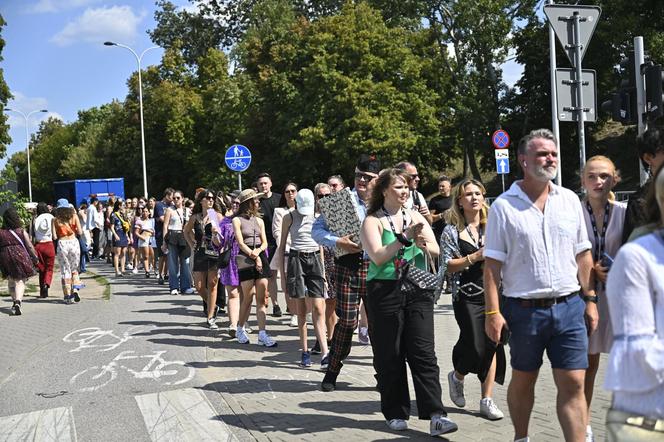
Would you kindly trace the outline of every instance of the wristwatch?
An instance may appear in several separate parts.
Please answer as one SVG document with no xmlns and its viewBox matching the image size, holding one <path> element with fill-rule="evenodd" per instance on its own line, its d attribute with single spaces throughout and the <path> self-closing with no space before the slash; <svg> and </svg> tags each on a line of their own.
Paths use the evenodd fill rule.
<svg viewBox="0 0 664 442">
<path fill-rule="evenodd" d="M 586 303 L 589 302 L 597 303 L 598 302 L 598 298 L 597 295 L 590 295 L 584 294 L 583 293 L 582 298 Z"/>
</svg>

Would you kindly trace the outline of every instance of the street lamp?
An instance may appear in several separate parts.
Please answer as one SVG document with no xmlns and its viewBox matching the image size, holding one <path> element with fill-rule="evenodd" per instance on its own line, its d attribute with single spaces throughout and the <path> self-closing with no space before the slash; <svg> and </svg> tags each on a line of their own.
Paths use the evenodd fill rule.
<svg viewBox="0 0 664 442">
<path fill-rule="evenodd" d="M 141 141 L 142 161 L 144 196 L 147 200 L 148 196 L 146 164 L 145 145 L 143 111 L 142 86 L 141 71 L 141 62 L 144 55 L 150 50 L 159 48 L 157 45 L 146 49 L 139 55 L 130 47 L 126 45 L 109 41 L 105 41 L 103 45 L 110 46 L 116 46 L 124 48 L 130 51 L 135 56 L 138 66 L 139 99 L 140 119 Z"/>
<path fill-rule="evenodd" d="M 15 109 L 5 108 L 5 111 L 10 112 L 14 112 L 19 114 L 23 117 L 25 121 L 26 135 L 26 143 L 27 163 L 28 179 L 29 201 L 32 202 L 31 172 L 30 165 L 29 140 L 29 135 L 28 120 L 30 116 L 36 113 L 46 113 L 49 111 L 45 109 L 31 111 L 27 115 L 21 111 Z"/>
</svg>

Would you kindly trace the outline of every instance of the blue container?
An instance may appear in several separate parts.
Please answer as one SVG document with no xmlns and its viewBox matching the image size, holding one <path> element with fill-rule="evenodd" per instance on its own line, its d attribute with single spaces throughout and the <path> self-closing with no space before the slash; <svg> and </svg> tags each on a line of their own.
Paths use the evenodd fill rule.
<svg viewBox="0 0 664 442">
<path fill-rule="evenodd" d="M 54 189 L 55 199 L 65 198 L 71 203 L 78 207 L 82 201 L 89 202 L 92 197 L 96 197 L 103 202 L 113 196 L 125 199 L 124 186 L 124 178 L 108 178 L 106 179 L 85 179 L 54 182 Z"/>
</svg>

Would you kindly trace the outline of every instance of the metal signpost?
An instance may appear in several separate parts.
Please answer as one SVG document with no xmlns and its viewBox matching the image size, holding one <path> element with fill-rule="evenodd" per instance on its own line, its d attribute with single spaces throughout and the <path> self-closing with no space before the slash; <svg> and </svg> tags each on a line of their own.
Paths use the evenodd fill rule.
<svg viewBox="0 0 664 442">
<path fill-rule="evenodd" d="M 510 173 L 509 160 L 509 153 L 508 148 L 510 144 L 510 138 L 508 134 L 505 130 L 499 129 L 494 132 L 492 136 L 492 144 L 494 145 L 495 151 L 496 167 L 497 173 L 501 175 L 502 187 L 503 194 L 505 191 L 505 175 Z"/>
<path fill-rule="evenodd" d="M 601 11 L 600 7 L 576 5 L 572 6 L 565 5 L 547 4 L 543 8 L 552 29 L 563 47 L 572 67 L 572 78 L 563 79 L 565 87 L 556 88 L 556 96 L 559 121 L 577 121 L 578 125 L 580 157 L 580 171 L 585 166 L 585 122 L 589 113 L 595 113 L 596 106 L 595 101 L 586 103 L 583 88 L 594 89 L 594 85 L 584 75 L 582 68 L 582 60 L 588 44 L 597 24 Z M 559 93 L 571 94 L 567 101 L 570 105 L 561 110 L 561 97 Z M 557 73 L 556 78 L 562 78 L 564 74 L 561 69 L 556 69 Z M 574 117 L 570 120 L 565 112 L 570 112 Z M 561 119 L 561 114 L 566 116 Z"/>
<path fill-rule="evenodd" d="M 250 150 L 245 146 L 239 144 L 233 145 L 228 148 L 225 154 L 225 161 L 226 165 L 230 170 L 238 173 L 238 185 L 240 192 L 242 189 L 241 173 L 247 170 L 250 164 L 252 159 Z"/>
</svg>

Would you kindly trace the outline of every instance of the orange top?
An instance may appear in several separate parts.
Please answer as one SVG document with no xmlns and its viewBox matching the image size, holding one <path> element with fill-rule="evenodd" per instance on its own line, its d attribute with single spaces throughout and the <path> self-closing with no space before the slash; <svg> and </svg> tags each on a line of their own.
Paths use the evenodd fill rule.
<svg viewBox="0 0 664 442">
<path fill-rule="evenodd" d="M 58 238 L 70 236 L 75 234 L 75 227 L 76 229 L 75 222 L 72 226 L 72 224 L 64 224 L 57 221 L 53 224 L 55 224 L 55 230 Z"/>
</svg>

